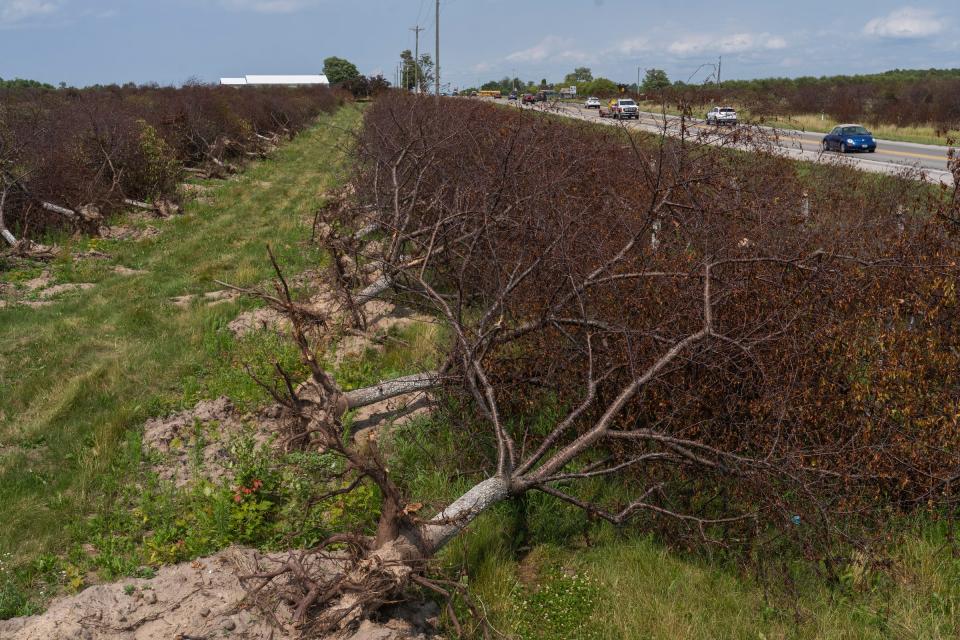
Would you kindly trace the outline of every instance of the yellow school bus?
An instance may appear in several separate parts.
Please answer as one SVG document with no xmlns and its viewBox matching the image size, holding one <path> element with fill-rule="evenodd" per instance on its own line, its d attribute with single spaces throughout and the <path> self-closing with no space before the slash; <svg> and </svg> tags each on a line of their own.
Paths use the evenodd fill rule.
<svg viewBox="0 0 960 640">
<path fill-rule="evenodd" d="M 502 94 L 500 90 L 482 90 L 477 94 L 481 97 L 486 97 L 498 99 L 502 97 Z"/>
</svg>

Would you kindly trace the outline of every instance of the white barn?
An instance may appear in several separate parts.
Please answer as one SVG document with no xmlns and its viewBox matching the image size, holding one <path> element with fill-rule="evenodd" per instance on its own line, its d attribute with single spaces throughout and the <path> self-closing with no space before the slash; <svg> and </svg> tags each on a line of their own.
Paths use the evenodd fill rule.
<svg viewBox="0 0 960 640">
<path fill-rule="evenodd" d="M 219 79 L 222 86 L 308 86 L 313 85 L 328 86 L 329 82 L 327 76 L 323 74 L 316 74 L 314 75 L 247 75 L 243 77 L 227 77 Z"/>
</svg>

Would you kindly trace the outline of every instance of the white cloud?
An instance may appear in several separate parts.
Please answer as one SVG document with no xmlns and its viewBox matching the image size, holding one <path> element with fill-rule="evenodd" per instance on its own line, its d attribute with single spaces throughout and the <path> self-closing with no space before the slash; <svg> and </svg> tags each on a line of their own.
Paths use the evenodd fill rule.
<svg viewBox="0 0 960 640">
<path fill-rule="evenodd" d="M 684 37 L 669 44 L 667 48 L 669 52 L 681 57 L 700 55 L 707 53 L 734 54 L 783 49 L 787 47 L 787 42 L 782 36 L 776 36 L 766 33 L 755 34 L 751 33 L 739 33 L 723 36 L 693 35 Z"/>
<path fill-rule="evenodd" d="M 686 36 L 669 44 L 667 48 L 670 53 L 681 56 L 693 55 L 701 53 L 710 47 L 711 40 L 704 36 Z"/>
<path fill-rule="evenodd" d="M 764 48 L 768 50 L 774 50 L 785 49 L 787 46 L 787 42 L 785 38 L 778 36 L 772 36 L 768 37 L 764 43 Z"/>
<path fill-rule="evenodd" d="M 261 13 L 291 13 L 318 4 L 317 0 L 220 0 L 221 4 L 230 9 L 255 11 Z"/>
<path fill-rule="evenodd" d="M 46 0 L 0 0 L 0 23 L 13 23 L 40 16 L 52 14 L 59 9 L 59 3 L 54 1 Z"/>
<path fill-rule="evenodd" d="M 898 39 L 910 39 L 930 37 L 939 34 L 943 29 L 943 21 L 936 16 L 932 11 L 908 6 L 894 11 L 885 16 L 875 18 L 866 23 L 863 29 L 865 34 L 883 38 Z"/>
<path fill-rule="evenodd" d="M 572 40 L 555 36 L 547 36 L 534 46 L 526 49 L 514 52 L 506 56 L 506 61 L 522 63 L 538 63 L 546 60 L 559 61 L 569 61 L 584 62 L 590 57 L 584 52 L 574 49 Z"/>
<path fill-rule="evenodd" d="M 648 51 L 652 48 L 650 42 L 647 38 L 639 37 L 619 41 L 609 52 L 627 56 L 634 55 Z"/>
</svg>

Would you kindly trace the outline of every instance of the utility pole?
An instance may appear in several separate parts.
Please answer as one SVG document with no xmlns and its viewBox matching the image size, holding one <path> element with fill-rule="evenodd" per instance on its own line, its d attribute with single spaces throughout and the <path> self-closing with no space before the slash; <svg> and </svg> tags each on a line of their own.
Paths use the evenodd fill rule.
<svg viewBox="0 0 960 640">
<path fill-rule="evenodd" d="M 439 108 L 440 92 L 440 13 L 440 0 L 436 0 L 435 21 L 435 92 L 437 105 Z"/>
<path fill-rule="evenodd" d="M 637 71 L 637 91 L 638 97 L 640 93 L 641 79 L 641 66 L 638 66 Z"/>
<path fill-rule="evenodd" d="M 722 58 L 722 57 L 723 56 L 719 56 L 718 58 L 717 75 L 717 84 L 719 88 L 721 81 Z"/>
<path fill-rule="evenodd" d="M 415 47 L 414 64 L 415 86 L 416 87 L 415 91 L 418 95 L 420 92 L 419 61 L 420 60 L 419 53 L 419 33 L 425 29 L 417 25 L 414 27 L 409 29 L 415 33 Z"/>
</svg>

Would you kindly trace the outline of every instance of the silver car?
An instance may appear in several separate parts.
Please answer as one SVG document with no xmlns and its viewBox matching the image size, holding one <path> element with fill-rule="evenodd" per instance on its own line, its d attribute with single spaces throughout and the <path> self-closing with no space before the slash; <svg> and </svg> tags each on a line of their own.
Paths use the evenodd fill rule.
<svg viewBox="0 0 960 640">
<path fill-rule="evenodd" d="M 599 109 L 601 105 L 600 100 L 596 97 L 588 97 L 585 102 L 585 108 L 594 108 Z"/>
<path fill-rule="evenodd" d="M 717 126 L 724 125 L 737 126 L 738 117 L 734 107 L 714 107 L 711 111 L 707 113 L 705 119 L 707 124 Z"/>
</svg>

